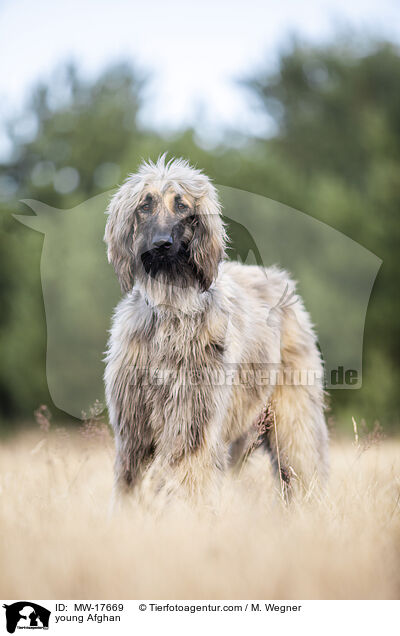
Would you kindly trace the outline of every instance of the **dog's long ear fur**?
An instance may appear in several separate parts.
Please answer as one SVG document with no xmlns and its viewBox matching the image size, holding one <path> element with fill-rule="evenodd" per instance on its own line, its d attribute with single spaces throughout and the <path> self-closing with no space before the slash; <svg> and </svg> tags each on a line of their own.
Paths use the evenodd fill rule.
<svg viewBox="0 0 400 636">
<path fill-rule="evenodd" d="M 128 205 L 126 189 L 123 185 L 122 188 L 115 194 L 111 200 L 107 210 L 108 218 L 106 225 L 104 239 L 108 247 L 107 252 L 108 260 L 113 266 L 119 280 L 122 292 L 126 292 L 132 289 L 134 283 L 133 260 L 132 246 L 134 238 L 135 226 L 135 220 L 134 215 L 126 215 L 126 206 Z"/>
<path fill-rule="evenodd" d="M 225 255 L 226 234 L 224 225 L 221 216 L 221 209 L 216 191 L 206 176 L 206 182 L 207 193 L 199 199 L 196 206 L 195 227 L 194 234 L 189 246 L 191 260 L 194 265 L 199 282 L 203 291 L 207 290 L 217 276 L 219 264 Z"/>
</svg>

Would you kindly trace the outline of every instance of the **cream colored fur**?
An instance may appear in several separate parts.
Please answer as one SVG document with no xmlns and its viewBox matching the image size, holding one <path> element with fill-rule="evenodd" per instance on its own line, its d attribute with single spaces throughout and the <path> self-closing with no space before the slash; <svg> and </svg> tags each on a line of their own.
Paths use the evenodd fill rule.
<svg viewBox="0 0 400 636">
<path fill-rule="evenodd" d="M 278 488 L 283 484 L 281 474 L 286 474 L 285 491 L 307 491 L 326 481 L 328 466 L 328 438 L 324 415 L 324 398 L 322 386 L 322 363 L 310 318 L 295 290 L 295 285 L 286 272 L 276 267 L 259 268 L 224 260 L 225 233 L 216 192 L 208 178 L 181 159 L 167 163 L 164 156 L 156 163 L 146 163 L 124 183 L 110 204 L 106 235 L 108 253 L 126 293 L 115 311 L 109 343 L 105 376 L 107 402 L 116 442 L 116 483 L 119 491 L 132 491 L 148 498 L 181 494 L 193 501 L 214 502 L 225 472 L 239 466 L 258 444 L 256 423 L 264 407 L 268 404 L 268 421 L 264 424 L 262 440 L 277 471 Z M 138 204 L 146 191 L 157 192 L 162 203 L 166 192 L 187 195 L 193 203 L 193 210 L 201 220 L 200 229 L 195 229 L 188 248 L 208 286 L 194 280 L 191 286 L 181 287 L 177 281 L 147 277 L 137 264 L 140 260 L 135 252 L 141 230 L 141 220 L 135 217 Z M 239 376 L 246 373 L 254 380 L 246 384 Z M 303 384 L 293 385 L 298 379 L 302 372 Z M 287 379 L 278 376 L 285 371 Z"/>
</svg>

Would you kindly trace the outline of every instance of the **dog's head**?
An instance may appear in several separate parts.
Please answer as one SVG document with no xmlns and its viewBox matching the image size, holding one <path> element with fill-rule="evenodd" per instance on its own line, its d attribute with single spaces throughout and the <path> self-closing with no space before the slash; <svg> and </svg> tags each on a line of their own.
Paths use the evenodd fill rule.
<svg viewBox="0 0 400 636">
<path fill-rule="evenodd" d="M 149 277 L 164 284 L 182 287 L 197 287 L 203 291 L 207 290 L 216 276 L 219 264 L 224 255 L 225 243 L 225 233 L 216 191 L 208 178 L 200 171 L 192 167 L 184 159 L 174 159 L 167 162 L 163 154 L 156 163 L 150 161 L 142 164 L 136 174 L 132 174 L 113 197 L 108 208 L 108 217 L 105 234 L 105 240 L 108 246 L 108 259 L 113 264 L 123 291 L 129 291 L 136 280 L 145 282 Z"/>
</svg>

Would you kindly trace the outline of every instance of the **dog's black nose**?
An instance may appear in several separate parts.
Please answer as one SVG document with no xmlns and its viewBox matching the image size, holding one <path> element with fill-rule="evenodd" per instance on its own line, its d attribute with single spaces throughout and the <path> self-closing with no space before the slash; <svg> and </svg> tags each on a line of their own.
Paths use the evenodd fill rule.
<svg viewBox="0 0 400 636">
<path fill-rule="evenodd" d="M 158 249 L 163 248 L 161 249 L 166 249 L 170 248 L 173 243 L 173 240 L 171 236 L 166 234 L 167 235 L 159 235 L 154 238 L 152 244 L 152 248 Z"/>
</svg>

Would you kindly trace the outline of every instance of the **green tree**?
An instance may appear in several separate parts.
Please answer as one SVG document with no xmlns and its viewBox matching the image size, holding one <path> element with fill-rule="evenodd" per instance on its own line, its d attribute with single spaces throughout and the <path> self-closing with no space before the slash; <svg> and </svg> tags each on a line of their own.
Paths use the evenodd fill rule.
<svg viewBox="0 0 400 636">
<path fill-rule="evenodd" d="M 267 157 L 271 152 L 282 165 L 286 181 L 292 173 L 295 188 L 282 182 L 278 184 L 278 198 L 332 225 L 380 256 L 384 260 L 372 294 L 366 327 L 364 388 L 358 392 L 336 392 L 334 402 L 355 409 L 356 413 L 370 419 L 381 418 L 388 424 L 399 425 L 397 386 L 400 379 L 400 340 L 398 280 L 398 249 L 400 234 L 399 211 L 400 201 L 400 56 L 398 48 L 388 43 L 369 43 L 361 56 L 355 47 L 340 45 L 313 47 L 295 43 L 291 49 L 282 55 L 276 73 L 260 73 L 245 82 L 247 88 L 258 96 L 263 108 L 275 121 L 277 132 L 273 138 L 256 141 Z"/>
</svg>

